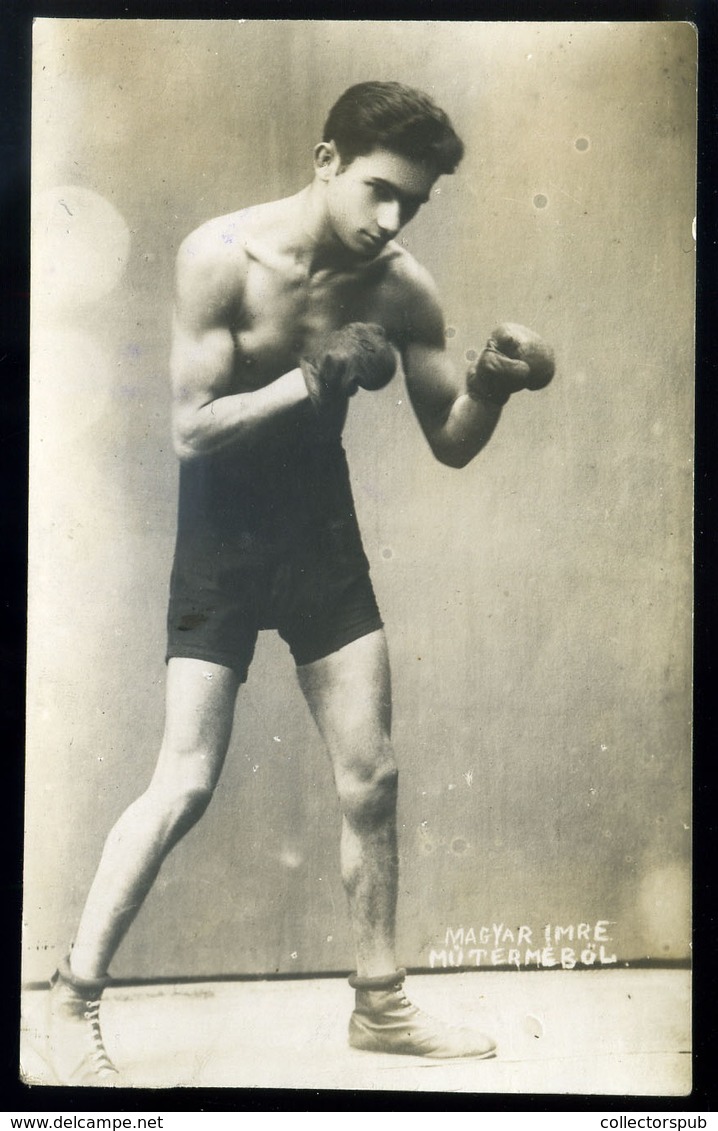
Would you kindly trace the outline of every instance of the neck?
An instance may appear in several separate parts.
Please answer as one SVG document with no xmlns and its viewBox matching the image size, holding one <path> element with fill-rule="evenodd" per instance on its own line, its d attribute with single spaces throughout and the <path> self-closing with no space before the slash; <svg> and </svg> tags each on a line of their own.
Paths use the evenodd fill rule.
<svg viewBox="0 0 718 1131">
<path fill-rule="evenodd" d="M 339 242 L 328 219 L 325 202 L 324 183 L 314 180 L 297 195 L 299 240 L 297 252 L 311 274 L 323 270 L 337 270 L 356 265 L 357 257 Z"/>
</svg>

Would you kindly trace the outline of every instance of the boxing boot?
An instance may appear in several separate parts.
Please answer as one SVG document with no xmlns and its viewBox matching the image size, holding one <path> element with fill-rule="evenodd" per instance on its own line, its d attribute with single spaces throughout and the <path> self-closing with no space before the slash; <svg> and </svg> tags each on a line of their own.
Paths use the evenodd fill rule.
<svg viewBox="0 0 718 1131">
<path fill-rule="evenodd" d="M 453 1027 L 431 1017 L 414 1006 L 404 994 L 403 983 L 407 972 L 401 969 L 390 975 L 371 978 L 350 977 L 349 982 L 356 991 L 356 1006 L 349 1023 L 349 1044 L 354 1048 L 368 1051 L 420 1056 L 436 1059 L 485 1059 L 495 1055 L 495 1043 L 483 1033 L 464 1027 Z"/>
<path fill-rule="evenodd" d="M 68 959 L 64 959 L 51 980 L 51 987 L 48 997 L 48 1039 L 47 1056 L 58 1082 L 62 1084 L 75 1086 L 122 1087 L 122 1081 L 104 1046 L 99 1019 L 100 997 L 110 978 L 91 980 L 77 978 L 71 970 Z"/>
</svg>

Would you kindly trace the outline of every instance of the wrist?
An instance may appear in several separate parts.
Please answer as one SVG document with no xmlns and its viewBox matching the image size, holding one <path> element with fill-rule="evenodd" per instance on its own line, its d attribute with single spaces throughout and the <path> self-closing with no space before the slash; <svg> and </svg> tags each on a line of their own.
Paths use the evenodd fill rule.
<svg viewBox="0 0 718 1131">
<path fill-rule="evenodd" d="M 297 372 L 300 373 L 310 402 L 314 410 L 317 414 L 321 413 L 322 406 L 325 395 L 325 389 L 316 367 L 307 359 L 301 358 Z"/>
<path fill-rule="evenodd" d="M 503 407 L 511 396 L 511 390 L 507 389 L 506 384 L 498 373 L 489 369 L 477 366 L 469 374 L 467 378 L 467 391 L 472 400 L 478 403 L 482 402 L 491 404 L 498 407 Z"/>
</svg>

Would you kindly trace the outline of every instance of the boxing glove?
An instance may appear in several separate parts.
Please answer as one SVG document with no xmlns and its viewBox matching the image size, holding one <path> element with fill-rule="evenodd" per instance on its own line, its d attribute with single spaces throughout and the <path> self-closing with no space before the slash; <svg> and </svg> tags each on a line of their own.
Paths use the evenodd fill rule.
<svg viewBox="0 0 718 1131">
<path fill-rule="evenodd" d="M 380 389 L 389 383 L 396 370 L 396 355 L 382 327 L 376 324 L 355 322 L 347 324 L 328 336 L 313 357 L 300 359 L 300 366 L 311 402 L 321 415 L 353 395 L 359 387 L 372 391 Z"/>
<path fill-rule="evenodd" d="M 555 360 L 553 350 L 538 334 L 524 326 L 512 323 L 503 323 L 493 331 L 483 352 L 467 375 L 467 390 L 474 399 L 487 401 L 499 405 L 505 404 L 511 394 L 522 389 L 537 390 L 543 388 L 552 380 L 555 370 Z"/>
</svg>

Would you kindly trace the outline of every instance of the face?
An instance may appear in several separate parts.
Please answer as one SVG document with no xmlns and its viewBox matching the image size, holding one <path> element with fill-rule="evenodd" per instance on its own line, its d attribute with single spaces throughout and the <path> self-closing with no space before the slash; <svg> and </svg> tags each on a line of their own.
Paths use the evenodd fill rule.
<svg viewBox="0 0 718 1131">
<path fill-rule="evenodd" d="M 327 214 L 335 236 L 344 247 L 364 257 L 373 258 L 415 216 L 422 204 L 427 202 L 437 175 L 427 164 L 407 158 L 384 149 L 373 150 L 370 154 L 357 157 L 349 165 L 343 166 L 334 146 L 325 145 L 316 148 L 317 173 L 327 184 L 326 198 Z"/>
</svg>

